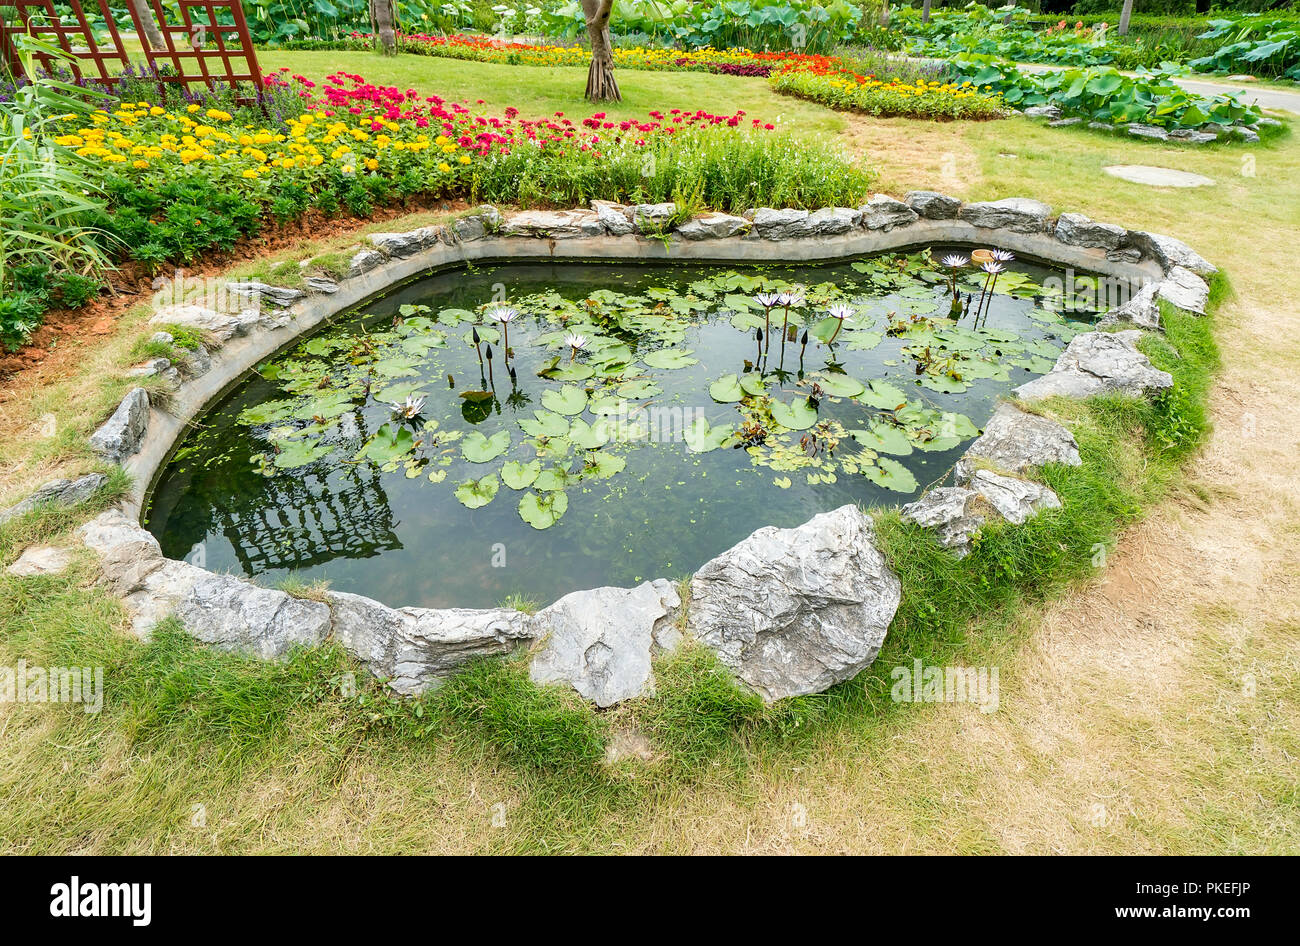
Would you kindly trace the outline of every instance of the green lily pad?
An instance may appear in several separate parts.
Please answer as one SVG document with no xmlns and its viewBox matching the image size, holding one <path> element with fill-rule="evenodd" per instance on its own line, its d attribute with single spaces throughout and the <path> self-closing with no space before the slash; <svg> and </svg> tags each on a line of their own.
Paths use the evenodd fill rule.
<svg viewBox="0 0 1300 946">
<path fill-rule="evenodd" d="M 824 391 L 833 396 L 848 397 L 856 397 L 864 393 L 866 389 L 863 383 L 847 375 L 826 373 L 819 375 L 814 379 Z"/>
<path fill-rule="evenodd" d="M 529 492 L 522 497 L 518 507 L 521 518 L 534 528 L 540 530 L 548 528 L 558 522 L 567 510 L 568 506 L 567 495 L 561 491 L 542 494 Z"/>
<path fill-rule="evenodd" d="M 850 431 L 855 441 L 873 451 L 901 456 L 906 456 L 913 452 L 911 444 L 904 429 L 884 422 L 873 422 L 868 430 L 859 429 Z"/>
<path fill-rule="evenodd" d="M 877 460 L 877 465 L 864 469 L 863 474 L 873 482 L 880 486 L 903 493 L 914 493 L 919 484 L 911 472 L 899 462 L 886 457 L 882 457 Z"/>
<path fill-rule="evenodd" d="M 668 370 L 677 369 L 694 365 L 699 363 L 697 359 L 690 357 L 690 352 L 686 352 L 676 349 L 659 349 L 645 354 L 642 358 L 645 364 L 651 367 Z"/>
<path fill-rule="evenodd" d="M 535 410 L 533 419 L 521 419 L 518 424 L 524 432 L 533 437 L 542 438 L 550 438 L 567 436 L 569 429 L 569 421 L 561 415 L 549 410 Z"/>
<path fill-rule="evenodd" d="M 280 469 L 293 469 L 308 465 L 326 456 L 332 452 L 332 448 L 328 445 L 314 443 L 307 441 L 291 441 L 284 442 L 279 452 L 275 455 L 273 465 Z"/>
<path fill-rule="evenodd" d="M 500 482 L 496 474 L 490 473 L 477 480 L 470 480 L 457 487 L 454 494 L 457 500 L 470 509 L 480 508 L 490 503 L 499 490 Z"/>
<path fill-rule="evenodd" d="M 732 403 L 740 401 L 745 394 L 737 375 L 733 373 L 726 375 L 712 383 L 709 388 L 710 396 L 719 403 Z"/>
<path fill-rule="evenodd" d="M 509 431 L 503 430 L 494 434 L 489 438 L 479 431 L 474 431 L 467 435 L 462 442 L 462 454 L 466 460 L 475 463 L 484 463 L 493 460 L 507 452 L 510 446 L 510 436 Z"/>
<path fill-rule="evenodd" d="M 683 439 L 687 445 L 689 450 L 696 453 L 708 452 L 721 447 L 732 438 L 734 431 L 730 427 L 723 425 L 711 426 L 708 420 L 703 417 L 696 417 L 692 423 L 683 433 Z"/>
<path fill-rule="evenodd" d="M 589 424 L 581 418 L 575 418 L 570 426 L 569 439 L 577 448 L 589 450 L 597 449 L 607 444 L 610 438 L 609 425 L 604 418 L 598 420 L 593 424 Z"/>
<path fill-rule="evenodd" d="M 587 406 L 588 396 L 585 390 L 575 385 L 567 385 L 557 390 L 548 390 L 543 393 L 542 400 L 543 407 L 562 415 L 576 415 L 582 413 Z"/>
<path fill-rule="evenodd" d="M 818 417 L 817 410 L 808 402 L 807 398 L 797 398 L 789 404 L 775 399 L 771 405 L 773 419 L 782 426 L 794 430 L 804 430 L 813 426 L 816 422 Z"/>
<path fill-rule="evenodd" d="M 535 481 L 541 472 L 541 462 L 537 460 L 526 462 L 510 461 L 502 465 L 500 476 L 504 484 L 514 490 L 524 490 Z"/>
</svg>

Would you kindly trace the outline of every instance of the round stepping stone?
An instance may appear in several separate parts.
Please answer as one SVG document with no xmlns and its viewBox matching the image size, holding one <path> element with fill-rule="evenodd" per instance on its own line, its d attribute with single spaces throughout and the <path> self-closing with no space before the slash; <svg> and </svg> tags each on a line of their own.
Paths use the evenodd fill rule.
<svg viewBox="0 0 1300 946">
<path fill-rule="evenodd" d="M 1214 185 L 1214 180 L 1199 174 L 1154 166 L 1132 165 L 1117 165 L 1103 167 L 1105 173 L 1129 182 L 1158 187 L 1189 188 Z"/>
</svg>

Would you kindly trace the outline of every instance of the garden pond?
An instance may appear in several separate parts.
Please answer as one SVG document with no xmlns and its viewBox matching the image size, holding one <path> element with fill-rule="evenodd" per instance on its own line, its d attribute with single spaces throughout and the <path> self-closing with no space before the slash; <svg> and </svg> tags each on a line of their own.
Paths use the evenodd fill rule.
<svg viewBox="0 0 1300 946">
<path fill-rule="evenodd" d="M 1009 389 L 1049 370 L 1067 341 L 1094 321 L 1090 276 L 1076 277 L 1024 260 L 994 262 L 995 275 L 950 257 L 970 249 L 939 248 L 813 265 L 726 266 L 547 263 L 482 266 L 429 276 L 343 315 L 263 364 L 203 414 L 166 465 L 151 495 L 147 524 L 168 556 L 275 584 L 289 576 L 375 597 L 395 606 L 491 607 L 512 599 L 546 604 L 575 589 L 687 575 L 764 524 L 788 528 L 845 503 L 875 506 L 907 502 L 947 472 Z"/>
</svg>

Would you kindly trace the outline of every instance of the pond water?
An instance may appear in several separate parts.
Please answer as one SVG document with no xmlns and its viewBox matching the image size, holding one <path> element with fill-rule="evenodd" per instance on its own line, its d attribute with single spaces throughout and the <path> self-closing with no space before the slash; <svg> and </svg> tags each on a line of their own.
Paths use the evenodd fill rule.
<svg viewBox="0 0 1300 946">
<path fill-rule="evenodd" d="M 875 505 L 905 503 L 948 470 L 1006 391 L 1049 369 L 1064 345 L 1096 315 L 1077 311 L 1090 282 L 1084 276 L 1067 295 L 1060 272 L 1024 261 L 1010 261 L 984 297 L 988 276 L 973 265 L 950 270 L 941 259 L 966 250 L 936 249 L 817 265 L 748 268 L 560 263 L 484 267 L 432 276 L 346 314 L 267 363 L 209 409 L 177 450 L 153 491 L 147 523 L 167 555 L 274 584 L 291 574 L 402 606 L 494 607 L 515 594 L 543 605 L 575 589 L 685 576 L 762 525 L 792 526 L 847 502 Z M 804 303 L 765 309 L 764 291 L 803 293 Z M 504 325 L 492 317 L 508 307 L 518 314 Z M 952 313 L 952 279 L 965 312 Z"/>
</svg>

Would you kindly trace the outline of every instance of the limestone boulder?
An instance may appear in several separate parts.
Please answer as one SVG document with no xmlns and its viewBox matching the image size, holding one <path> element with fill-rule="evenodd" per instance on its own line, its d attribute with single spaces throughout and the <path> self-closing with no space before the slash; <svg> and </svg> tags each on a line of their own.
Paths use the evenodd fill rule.
<svg viewBox="0 0 1300 946">
<path fill-rule="evenodd" d="M 673 583 L 661 579 L 631 588 L 606 587 L 573 592 L 537 614 L 533 621 L 538 639 L 530 667 L 531 678 L 538 683 L 562 683 L 573 687 L 579 694 L 603 708 L 634 697 L 653 695 L 655 683 L 651 663 L 654 653 L 675 648 L 680 636 L 674 625 L 682 604 Z"/>
<path fill-rule="evenodd" d="M 703 566 L 692 579 L 687 631 L 717 653 L 722 662 L 766 701 L 819 692 L 858 674 L 875 659 L 900 600 L 901 586 L 876 545 L 872 522 L 856 505 L 846 505 L 791 529 L 763 528 Z"/>
<path fill-rule="evenodd" d="M 1014 389 L 1017 396 L 1027 401 L 1056 396 L 1083 398 L 1098 394 L 1114 392 L 1134 396 L 1140 396 L 1170 388 L 1173 383 L 1171 375 L 1152 366 L 1148 358 L 1136 347 L 1142 333 L 1136 329 L 1111 333 L 1099 331 L 1080 334 L 1071 341 L 1050 372 Z"/>
</svg>

